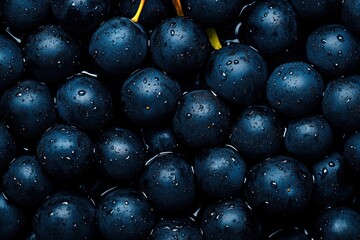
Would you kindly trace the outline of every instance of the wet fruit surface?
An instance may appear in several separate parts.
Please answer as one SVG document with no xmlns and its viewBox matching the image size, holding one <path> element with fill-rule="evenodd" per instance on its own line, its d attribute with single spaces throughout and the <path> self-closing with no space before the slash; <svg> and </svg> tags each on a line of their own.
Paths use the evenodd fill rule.
<svg viewBox="0 0 360 240">
<path fill-rule="evenodd" d="M 314 240 L 359 239 L 360 201 L 360 2 L 355 0 L 143 0 L 0 0 L 0 240 L 84 239 L 93 240 L 119 239 L 130 240 L 236 240 Z"/>
</svg>

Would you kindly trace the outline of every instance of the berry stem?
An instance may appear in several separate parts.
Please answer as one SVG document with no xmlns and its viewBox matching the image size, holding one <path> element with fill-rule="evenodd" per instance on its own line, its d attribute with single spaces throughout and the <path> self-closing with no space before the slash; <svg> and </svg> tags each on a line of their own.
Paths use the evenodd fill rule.
<svg viewBox="0 0 360 240">
<path fill-rule="evenodd" d="M 207 28 L 205 29 L 209 39 L 210 43 L 215 50 L 218 50 L 222 48 L 222 46 L 220 42 L 219 38 L 215 29 L 216 28 Z"/>
<path fill-rule="evenodd" d="M 184 15 L 181 4 L 181 0 L 172 0 L 172 2 L 176 10 L 178 16 L 184 16 Z"/>
<path fill-rule="evenodd" d="M 138 21 L 143 8 L 146 0 L 141 0 L 139 6 L 135 15 L 131 19 L 132 22 L 137 23 Z"/>
</svg>

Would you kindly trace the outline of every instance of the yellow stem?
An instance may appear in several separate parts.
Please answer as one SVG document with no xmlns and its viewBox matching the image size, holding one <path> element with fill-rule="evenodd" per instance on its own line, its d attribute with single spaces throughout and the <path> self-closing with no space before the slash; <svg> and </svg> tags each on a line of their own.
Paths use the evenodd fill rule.
<svg viewBox="0 0 360 240">
<path fill-rule="evenodd" d="M 136 13 L 132 19 L 131 17 L 131 21 L 135 23 L 137 23 L 139 19 L 141 13 L 145 3 L 145 0 L 141 0 L 138 8 Z"/>
<path fill-rule="evenodd" d="M 181 4 L 180 0 L 172 0 L 172 2 L 176 10 L 178 16 L 184 16 L 184 15 Z"/>
<path fill-rule="evenodd" d="M 213 28 L 207 28 L 205 29 L 208 36 L 208 38 L 210 42 L 210 43 L 215 50 L 218 50 L 222 48 L 222 46 L 218 37 L 216 30 Z"/>
</svg>

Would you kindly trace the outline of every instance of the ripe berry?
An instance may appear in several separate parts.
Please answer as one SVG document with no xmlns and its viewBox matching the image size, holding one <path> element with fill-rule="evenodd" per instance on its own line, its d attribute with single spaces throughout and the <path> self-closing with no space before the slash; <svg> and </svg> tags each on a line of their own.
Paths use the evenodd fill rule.
<svg viewBox="0 0 360 240">
<path fill-rule="evenodd" d="M 112 97 L 109 90 L 101 83 L 97 79 L 84 75 L 78 75 L 69 79 L 57 88 L 56 99 L 57 111 L 60 118 L 64 120 L 67 124 L 72 125 L 84 131 L 96 131 L 106 126 L 112 118 L 113 114 L 113 104 Z"/>
<path fill-rule="evenodd" d="M 168 154 L 158 155 L 148 163 L 141 179 L 141 187 L 152 204 L 156 209 L 162 212 L 179 212 L 191 206 L 195 198 L 195 184 L 194 175 L 189 164 L 180 156 L 170 153 Z"/>
<path fill-rule="evenodd" d="M 223 47 L 219 50 L 212 53 L 206 67 L 205 76 L 206 84 L 220 97 L 230 104 L 234 104 L 243 107 L 247 106 L 258 100 L 265 87 L 267 79 L 267 64 L 264 58 L 259 53 L 249 46 L 240 44 L 235 44 Z"/>
<path fill-rule="evenodd" d="M 5 194 L 13 201 L 18 204 L 30 206 L 39 204 L 42 201 L 54 190 L 54 186 L 48 176 L 44 174 L 39 163 L 34 157 L 30 156 L 19 156 L 11 163 L 7 171 L 3 176 L 4 190 Z"/>
<path fill-rule="evenodd" d="M 103 197 L 98 205 L 96 212 L 96 218 L 97 226 L 101 235 L 106 239 L 113 240 L 130 240 L 145 239 L 153 228 L 155 224 L 155 218 L 152 207 L 144 196 L 140 193 L 132 189 L 116 189 L 107 193 Z"/>
<path fill-rule="evenodd" d="M 285 129 L 281 120 L 277 114 L 269 107 L 260 105 L 253 106 L 250 106 L 241 113 L 238 119 L 234 121 L 230 139 L 230 143 L 238 149 L 240 153 L 246 158 L 255 160 L 270 157 L 278 153 L 283 145 L 283 134 Z"/>
<path fill-rule="evenodd" d="M 215 146 L 219 144 L 225 140 L 231 127 L 230 116 L 230 111 L 227 105 L 220 100 L 208 90 L 196 90 L 191 92 L 186 93 L 182 98 L 173 119 L 173 128 L 180 141 L 191 148 L 203 148 Z"/>
<path fill-rule="evenodd" d="M 219 147 L 215 148 L 211 148 L 197 155 L 194 162 L 194 170 L 197 184 L 204 193 L 219 199 L 234 196 L 240 193 L 245 178 L 246 168 L 246 164 L 244 160 L 237 151 L 229 147 Z"/>
<path fill-rule="evenodd" d="M 147 36 L 141 25 L 133 22 L 130 19 L 122 17 L 114 17 L 105 22 L 94 32 L 90 41 L 88 52 L 94 62 L 101 70 L 110 75 L 120 77 L 126 76 L 138 68 L 144 62 L 147 52 Z"/>
<path fill-rule="evenodd" d="M 131 121 L 140 125 L 159 125 L 170 120 L 174 113 L 181 96 L 181 90 L 179 84 L 164 73 L 154 68 L 145 68 L 131 75 L 123 84 L 120 95 L 121 106 L 124 113 Z"/>
<path fill-rule="evenodd" d="M 43 134 L 37 145 L 37 158 L 45 172 L 55 178 L 62 180 L 73 180 L 81 177 L 92 166 L 94 158 L 94 146 L 90 138 L 84 133 L 75 128 L 60 124 L 51 128 Z"/>
<path fill-rule="evenodd" d="M 210 50 L 210 45 L 208 40 L 204 31 L 190 19 L 185 17 L 172 17 L 174 18 L 169 18 L 164 21 L 155 29 L 151 35 L 150 42 L 151 54 L 153 63 L 165 71 L 172 74 L 181 75 L 186 75 L 193 71 L 198 70 L 203 65 Z"/>
<path fill-rule="evenodd" d="M 25 43 L 24 54 L 27 66 L 27 68 L 34 76 L 38 80 L 50 83 L 58 82 L 74 74 L 79 66 L 80 52 L 78 42 L 58 25 L 47 24 L 35 30 L 32 34 L 28 36 Z"/>
<path fill-rule="evenodd" d="M 130 180 L 134 180 L 134 178 L 139 176 L 145 165 L 145 149 L 140 139 L 133 133 L 126 129 L 116 128 L 112 128 L 103 132 L 99 137 L 96 145 L 97 153 L 97 160 L 99 163 L 100 170 L 105 177 L 115 182 L 125 182 Z"/>
<path fill-rule="evenodd" d="M 95 233 L 95 209 L 93 203 L 87 198 L 77 193 L 60 191 L 52 195 L 43 202 L 37 210 L 33 220 L 33 228 L 35 233 L 36 239 L 92 239 Z"/>
</svg>

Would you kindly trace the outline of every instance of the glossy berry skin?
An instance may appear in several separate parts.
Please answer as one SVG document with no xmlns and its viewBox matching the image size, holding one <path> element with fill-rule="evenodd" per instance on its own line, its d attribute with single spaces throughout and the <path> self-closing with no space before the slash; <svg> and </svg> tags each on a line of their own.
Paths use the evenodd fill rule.
<svg viewBox="0 0 360 240">
<path fill-rule="evenodd" d="M 269 107 L 262 105 L 257 105 L 253 106 L 250 106 L 243 111 L 236 121 L 235 119 L 231 132 L 230 143 L 238 149 L 240 154 L 249 159 L 263 159 L 274 155 L 279 152 L 283 144 L 283 139 L 284 127 L 282 122 L 278 115 Z"/>
<path fill-rule="evenodd" d="M 27 220 L 26 216 L 22 210 L 16 205 L 11 201 L 9 200 L 1 193 L 0 196 L 0 235 L 2 239 L 7 240 L 20 239 L 24 236 L 24 231 L 23 231 L 27 224 Z"/>
<path fill-rule="evenodd" d="M 13 137 L 6 125 L 2 123 L 0 123 L 0 171 L 4 170 L 13 159 L 15 158 L 16 154 L 17 147 Z"/>
<path fill-rule="evenodd" d="M 24 67 L 22 53 L 20 49 L 15 42 L 4 36 L 5 35 L 0 35 L 0 90 L 3 90 L 15 84 L 20 78 L 23 73 Z"/>
<path fill-rule="evenodd" d="M 150 40 L 150 45 L 153 63 L 165 71 L 172 74 L 179 75 L 185 75 L 196 70 L 203 65 L 210 50 L 210 45 L 207 37 L 204 31 L 190 19 L 186 17 L 182 17 L 178 16 L 178 17 L 169 18 L 164 21 L 152 32 Z"/>
<path fill-rule="evenodd" d="M 120 97 L 121 95 L 121 106 L 125 115 L 133 122 L 140 125 L 160 125 L 172 118 L 178 103 L 181 97 L 181 89 L 178 83 L 162 72 L 153 68 L 145 68 L 134 73 L 125 81 L 121 89 Z"/>
<path fill-rule="evenodd" d="M 274 54 L 279 53 L 291 47 L 295 42 L 297 35 L 297 31 L 298 25 L 295 11 L 288 1 L 284 0 L 279 1 L 277 0 L 268 0 L 266 1 L 257 1 L 246 9 L 243 16 L 242 34 L 246 43 L 253 46 L 262 53 L 269 54 Z"/>
<path fill-rule="evenodd" d="M 203 26 L 208 27 L 218 27 L 228 25 L 236 20 L 245 1 L 239 0 L 241 1 L 233 1 L 229 0 L 221 1 L 207 0 L 205 1 L 187 0 L 182 1 L 183 10 L 185 11 L 185 15 L 190 17 Z"/>
<path fill-rule="evenodd" d="M 113 114 L 113 108 L 112 97 L 109 90 L 101 83 L 96 79 L 92 77 L 83 75 L 76 75 L 68 80 L 58 87 L 56 94 L 56 98 L 57 112 L 60 118 L 70 125 L 72 125 L 84 131 L 95 131 L 100 129 L 107 125 L 112 118 Z"/>
<path fill-rule="evenodd" d="M 50 14 L 49 1 L 47 0 L 3 0 L 0 4 L 0 9 L 3 15 L 2 18 L 7 23 L 11 30 L 20 33 L 28 32 L 45 23 L 45 22 Z"/>
<path fill-rule="evenodd" d="M 305 161 L 309 161 L 323 157 L 332 146 L 333 144 L 333 133 L 332 128 L 328 122 L 320 115 L 314 115 L 301 118 L 295 119 L 289 122 L 285 136 L 285 148 L 289 153 L 294 155 L 298 159 Z"/>
<path fill-rule="evenodd" d="M 324 85 L 322 77 L 310 64 L 303 62 L 288 62 L 277 67 L 271 74 L 267 83 L 266 93 L 266 97 L 269 103 L 274 109 L 283 114 L 292 117 L 298 117 L 306 114 L 314 110 L 321 102 Z"/>
<path fill-rule="evenodd" d="M 245 184 L 245 195 L 250 205 L 260 211 L 269 215 L 278 216 L 284 215 L 289 216 L 293 216 L 301 213 L 307 208 L 310 201 L 313 185 L 311 174 L 304 164 L 299 161 L 287 156 L 277 156 L 262 161 L 253 166 L 248 173 L 247 180 Z"/>
<path fill-rule="evenodd" d="M 4 92 L 0 101 L 0 109 L 4 123 L 8 125 L 10 130 L 14 136 L 26 140 L 39 138 L 43 132 L 54 124 L 56 119 L 55 106 L 53 97 L 50 89 L 46 84 L 33 80 L 26 80 L 21 82 Z"/>
<path fill-rule="evenodd" d="M 245 177 L 246 169 L 246 165 L 245 161 L 236 150 L 230 147 L 218 147 L 216 148 L 211 148 L 197 155 L 194 162 L 194 168 L 197 184 L 204 193 L 218 199 L 234 196 L 238 194 L 242 188 Z"/>
<path fill-rule="evenodd" d="M 360 56 L 360 43 L 356 36 L 344 26 L 339 24 L 332 24 L 328 25 L 324 25 L 316 29 L 308 36 L 306 44 L 306 53 L 308 61 L 315 65 L 318 68 L 325 74 L 332 76 L 336 76 L 347 75 L 353 72 L 359 66 Z"/>
<path fill-rule="evenodd" d="M 52 12 L 54 16 L 57 21 L 64 29 L 73 34 L 82 35 L 91 33 L 106 19 L 109 12 L 110 6 L 110 0 L 70 0 L 52 0 L 50 3 Z"/>
<path fill-rule="evenodd" d="M 171 218 L 173 219 L 163 219 L 158 222 L 154 228 L 148 240 L 167 240 L 171 239 L 184 240 L 202 240 L 204 239 L 199 229 L 192 221 L 185 219 Z"/>
<path fill-rule="evenodd" d="M 360 76 L 356 75 L 352 75 L 334 80 L 328 83 L 324 92 L 324 96 L 322 102 L 322 110 L 324 117 L 328 120 L 331 125 L 340 130 L 348 132 L 360 130 Z"/>
<path fill-rule="evenodd" d="M 136 240 L 145 239 L 155 225 L 155 218 L 152 207 L 144 196 L 140 193 L 132 189 L 115 189 L 104 196 L 97 207 L 96 214 L 97 226 L 101 235 L 106 239 L 111 240 Z"/>
<path fill-rule="evenodd" d="M 249 46 L 241 44 L 232 44 L 234 45 L 225 46 L 219 50 L 212 53 L 206 67 L 205 74 L 206 83 L 216 94 L 227 102 L 242 107 L 247 106 L 255 102 L 260 96 L 265 87 L 267 79 L 267 65 L 265 60 L 259 53 Z"/>
<path fill-rule="evenodd" d="M 208 207 L 203 215 L 201 225 L 202 231 L 203 229 L 205 239 L 213 240 L 217 239 L 221 236 L 221 240 L 229 240 L 234 239 L 234 235 L 240 238 L 238 239 L 251 240 L 258 240 L 262 239 L 262 227 L 250 208 L 243 200 L 239 199 L 234 199 L 213 204 Z"/>
<path fill-rule="evenodd" d="M 36 30 L 27 38 L 25 43 L 24 54 L 27 66 L 27 68 L 34 76 L 38 80 L 46 82 L 58 82 L 74 74 L 79 65 L 80 52 L 78 42 L 69 34 L 59 26 L 57 25 L 48 24 L 41 27 Z"/>
<path fill-rule="evenodd" d="M 185 94 L 182 98 L 173 119 L 173 128 L 180 141 L 190 148 L 198 148 L 196 149 L 211 147 L 215 146 L 224 141 L 227 136 L 231 126 L 230 115 L 230 111 L 226 104 L 225 104 L 209 91 L 207 90 L 195 90 Z"/>
<path fill-rule="evenodd" d="M 314 202 L 319 205 L 326 206 L 333 206 L 342 203 L 347 200 L 352 196 L 353 192 L 353 185 L 348 176 L 348 169 L 346 165 L 342 156 L 338 152 L 333 152 L 320 160 L 314 163 L 311 168 L 311 172 L 314 177 L 314 186 L 312 196 Z"/>
<path fill-rule="evenodd" d="M 154 154 L 163 152 L 172 151 L 172 152 L 176 151 L 179 146 L 179 141 L 176 136 L 172 128 L 173 127 L 163 126 L 159 126 L 161 127 L 145 128 L 142 131 L 144 142 L 146 144 L 148 151 L 149 152 Z"/>
<path fill-rule="evenodd" d="M 175 14 L 172 4 L 169 7 L 166 3 L 165 5 L 162 0 L 146 0 L 146 7 L 144 7 L 140 15 L 138 22 L 140 24 L 147 29 L 153 29 L 163 21 L 169 17 Z M 139 9 L 140 0 L 116 0 L 114 8 L 115 8 L 118 15 L 121 16 L 131 18 L 136 14 L 138 7 Z"/>
<path fill-rule="evenodd" d="M 343 154 L 345 163 L 348 165 L 351 172 L 356 175 L 360 174 L 360 133 L 356 132 L 350 135 L 346 140 L 343 147 Z"/>
<path fill-rule="evenodd" d="M 334 207 L 336 208 L 327 209 L 320 213 L 317 218 L 314 227 L 315 239 L 357 239 L 360 234 L 360 230 L 358 227 L 360 223 L 360 214 L 356 211 L 351 208 L 345 207 Z"/>
<path fill-rule="evenodd" d="M 33 227 L 36 238 L 40 240 L 45 239 L 92 239 L 95 233 L 95 209 L 93 203 L 87 198 L 77 193 L 60 191 L 52 195 L 44 201 L 36 211 L 33 221 Z"/>
<path fill-rule="evenodd" d="M 62 180 L 73 180 L 80 177 L 84 173 L 92 166 L 94 155 L 94 146 L 90 138 L 84 133 L 73 127 L 59 124 L 51 128 L 43 134 L 37 145 L 37 158 L 45 172 L 55 178 Z"/>
<path fill-rule="evenodd" d="M 360 2 L 355 0 L 347 0 L 343 1 L 342 9 L 341 13 L 342 19 L 349 28 L 356 33 L 360 33 Z"/>
<path fill-rule="evenodd" d="M 117 128 L 112 128 L 103 132 L 100 136 L 96 144 L 97 160 L 99 164 L 100 171 L 108 178 L 116 182 L 124 182 L 135 179 L 133 177 L 138 177 L 145 165 L 145 149 L 140 139 L 133 133 L 127 129 Z"/>
<path fill-rule="evenodd" d="M 290 1 L 295 10 L 303 19 L 310 20 L 319 20 L 329 18 L 331 15 L 336 13 L 341 6 L 342 1 L 340 0 L 306 0 L 300 1 L 296 0 L 292 0 Z"/>
<path fill-rule="evenodd" d="M 308 233 L 305 229 L 300 229 L 296 227 L 292 228 L 288 227 L 290 228 L 284 228 L 277 230 L 273 233 L 269 235 L 268 239 L 271 240 L 311 240 L 314 239 L 310 237 Z"/>
<path fill-rule="evenodd" d="M 178 212 L 187 208 L 192 204 L 195 198 L 195 182 L 194 175 L 189 164 L 180 156 L 175 154 L 170 153 L 166 154 L 158 155 L 147 164 L 141 180 L 141 188 L 145 193 L 149 200 L 156 209 L 161 212 Z"/>
<path fill-rule="evenodd" d="M 49 177 L 44 174 L 38 161 L 32 156 L 27 156 L 23 155 L 18 157 L 13 161 L 11 163 L 7 171 L 3 176 L 4 191 L 7 196 L 14 202 L 18 204 L 23 205 L 30 206 L 39 204 L 43 200 L 53 191 L 54 187 Z"/>
<path fill-rule="evenodd" d="M 147 52 L 147 36 L 141 25 L 133 22 L 130 19 L 122 17 L 114 17 L 105 22 L 94 32 L 90 41 L 89 49 L 89 53 L 96 65 L 105 73 L 112 76 L 126 76 L 138 68 L 144 62 Z"/>
</svg>

